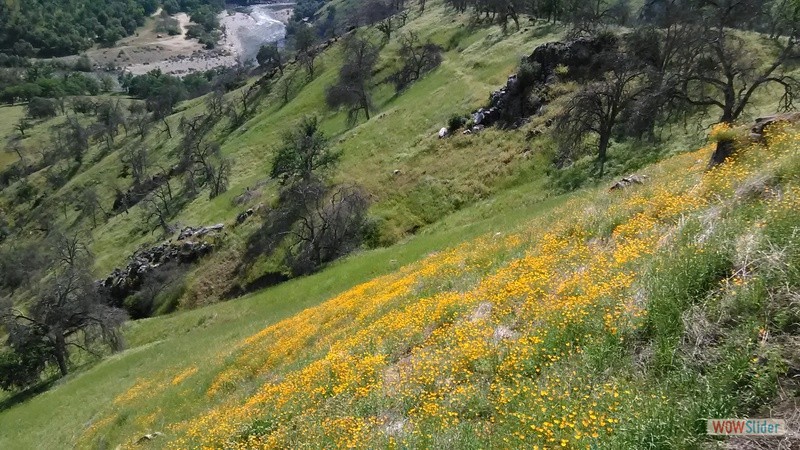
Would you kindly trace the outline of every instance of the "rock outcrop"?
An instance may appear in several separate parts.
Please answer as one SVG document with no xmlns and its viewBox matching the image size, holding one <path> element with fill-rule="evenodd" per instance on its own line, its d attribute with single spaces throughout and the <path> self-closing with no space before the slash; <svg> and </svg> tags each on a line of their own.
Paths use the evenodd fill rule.
<svg viewBox="0 0 800 450">
<path fill-rule="evenodd" d="M 534 64 L 537 71 L 534 81 L 540 83 L 549 83 L 553 81 L 557 67 L 562 66 L 567 69 L 567 77 L 571 79 L 579 79 L 592 78 L 607 71 L 609 62 L 604 55 L 613 51 L 617 48 L 616 39 L 611 36 L 602 35 L 597 37 L 580 37 L 568 42 L 554 42 L 546 43 L 536 48 L 530 56 L 526 58 L 528 62 Z"/>
<path fill-rule="evenodd" d="M 214 244 L 205 239 L 221 232 L 224 227 L 223 223 L 211 226 L 194 228 L 190 227 L 184 228 L 176 239 L 163 242 L 155 246 L 135 252 L 124 269 L 116 268 L 105 279 L 98 281 L 100 290 L 109 297 L 109 302 L 118 306 L 122 304 L 123 300 L 135 292 L 141 287 L 146 275 L 170 263 L 181 264 L 190 264 L 211 253 L 214 249 Z"/>
<path fill-rule="evenodd" d="M 755 140 L 763 140 L 765 130 L 769 127 L 777 123 L 795 123 L 800 122 L 800 112 L 778 114 L 757 118 L 751 130 L 751 137 Z"/>
<path fill-rule="evenodd" d="M 471 117 L 474 125 L 489 126 L 496 125 L 515 128 L 526 122 L 528 117 L 539 112 L 548 100 L 544 92 L 546 87 L 555 81 L 557 76 L 557 68 L 562 67 L 566 69 L 563 76 L 569 79 L 585 79 L 595 77 L 608 69 L 609 59 L 604 56 L 617 48 L 617 41 L 611 36 L 581 37 L 568 42 L 550 42 L 537 47 L 530 56 L 523 59 L 530 70 L 524 73 L 509 75 L 506 85 L 490 94 L 488 105 L 472 113 Z M 540 92 L 540 95 L 530 95 L 534 92 Z"/>
</svg>

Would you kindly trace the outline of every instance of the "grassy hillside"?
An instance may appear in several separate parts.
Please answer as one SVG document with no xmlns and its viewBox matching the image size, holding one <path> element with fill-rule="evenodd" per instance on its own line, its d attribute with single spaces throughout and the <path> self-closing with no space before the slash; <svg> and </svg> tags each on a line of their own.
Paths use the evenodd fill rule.
<svg viewBox="0 0 800 450">
<path fill-rule="evenodd" d="M 770 128 L 765 143 L 751 143 L 744 128 L 711 130 L 737 136 L 737 154 L 724 165 L 705 171 L 714 144 L 706 144 L 713 113 L 698 111 L 683 122 L 658 125 L 659 140 L 628 139 L 611 143 L 606 179 L 590 180 L 595 155 L 588 154 L 564 169 L 554 167 L 557 149 L 549 124 L 580 82 L 561 80 L 551 86 L 552 103 L 518 130 L 489 129 L 439 140 L 436 133 L 454 115 L 475 111 L 537 45 L 562 38 L 565 29 L 549 23 L 523 21 L 520 29 L 470 25 L 469 14 L 454 14 L 437 1 L 416 13 L 382 46 L 372 88 L 372 120 L 348 125 L 345 112 L 328 109 L 324 92 L 337 79 L 343 47 L 337 42 L 320 55 L 314 77 L 308 79 L 299 64 L 290 63 L 244 126 L 232 128 L 223 114 L 208 136 L 233 163 L 228 191 L 210 200 L 207 189 L 181 203 L 168 221 L 177 227 L 226 223 L 214 252 L 192 265 L 157 312 L 177 313 L 125 323 L 126 350 L 102 359 L 75 351 L 73 373 L 34 391 L 0 395 L 0 448 L 333 448 L 702 448 L 718 444 L 704 434 L 706 417 L 778 417 L 797 427 L 800 313 L 796 292 L 800 291 L 800 131 L 795 124 Z M 236 215 L 247 209 L 275 205 L 279 186 L 268 174 L 282 135 L 307 115 L 316 115 L 341 161 L 333 181 L 363 185 L 371 200 L 370 215 L 380 233 L 375 242 L 313 274 L 226 302 L 220 300 L 263 275 L 286 269 L 281 253 L 247 252 L 264 219 L 258 214 L 234 226 Z M 172 137 L 159 124 L 141 141 L 126 129 L 109 148 L 97 138 L 80 162 L 60 161 L 0 190 L 0 218 L 26 225 L 17 235 L 44 239 L 41 216 L 51 221 L 52 229 L 88 232 L 96 279 L 125 264 L 132 252 L 170 237 L 144 222 L 144 205 L 106 216 L 92 226 L 76 195 L 93 187 L 107 209 L 133 182 L 122 159 L 126 150 L 140 145 L 148 148 L 152 175 L 174 165 L 183 134 L 179 122 L 206 112 L 205 97 L 180 103 L 169 121 Z M 399 94 L 385 81 L 398 65 L 399 34 L 411 31 L 443 47 L 443 64 Z M 67 120 L 64 115 L 35 123 L 21 142 L 27 163 L 37 163 L 51 146 L 51 129 Z M 608 178 L 641 170 L 648 181 L 623 190 L 607 191 Z M 763 89 L 742 119 L 775 111 L 777 96 Z M 0 107 L 0 136 L 10 136 L 25 107 Z M 774 53 L 774 44 L 755 33 L 743 33 L 751 47 Z M 66 167 L 73 171 L 63 186 L 50 188 L 52 174 Z M 35 295 L 36 286 L 24 286 L 13 294 L 23 303 Z M 16 153 L 1 151 L 0 172 L 16 162 Z M 169 184 L 183 201 L 183 183 L 176 175 Z M 288 102 L 283 102 L 282 83 L 293 79 Z M 232 101 L 256 81 L 225 95 Z M 377 29 L 359 30 L 379 42 Z M 159 432 L 152 441 L 138 443 L 142 435 Z M 23 200 L 19 194 L 25 187 L 36 193 Z M 79 115 L 89 126 L 95 116 Z"/>
<path fill-rule="evenodd" d="M 131 324 L 127 332 L 131 348 L 37 397 L 0 413 L 4 431 L 0 446 L 11 448 L 131 446 L 144 433 L 163 432 L 150 444 L 159 448 L 329 446 L 482 448 L 500 446 L 548 446 L 622 448 L 643 445 L 693 447 L 705 440 L 703 418 L 751 415 L 778 393 L 778 387 L 795 388 L 781 376 L 797 364 L 796 348 L 785 344 L 796 338 L 797 311 L 784 307 L 798 287 L 800 180 L 797 130 L 774 130 L 769 146 L 751 145 L 740 150 L 735 159 L 711 172 L 703 172 L 711 147 L 674 157 L 647 169 L 648 184 L 621 192 L 583 191 L 543 204 L 526 206 L 500 199 L 462 211 L 474 225 L 416 238 L 392 249 L 369 252 L 349 259 L 320 274 L 294 281 L 237 302 Z M 772 417 L 784 417 L 792 412 L 779 407 L 771 411 Z M 490 208 L 492 219 L 478 219 Z"/>
<path fill-rule="evenodd" d="M 323 54 L 314 78 L 307 83 L 302 68 L 291 66 L 286 76 L 296 73 L 289 103 L 284 105 L 278 88 L 261 103 L 258 113 L 241 128 L 230 133 L 225 118 L 212 133 L 211 140 L 221 143 L 222 153 L 234 162 L 228 192 L 210 201 L 204 192 L 180 209 L 170 222 L 179 226 L 231 223 L 241 210 L 271 202 L 277 186 L 267 176 L 273 155 L 283 132 L 309 113 L 321 116 L 323 129 L 343 156 L 338 180 L 359 183 L 367 189 L 373 200 L 372 214 L 379 220 L 383 244 L 394 242 L 470 204 L 531 179 L 543 180 L 552 147 L 546 138 L 526 143 L 524 132 L 508 133 L 490 129 L 478 136 L 458 136 L 446 141 L 437 140 L 436 133 L 453 114 L 464 114 L 484 104 L 489 93 L 505 82 L 507 76 L 515 70 L 520 58 L 540 43 L 558 38 L 550 26 L 533 27 L 503 35 L 497 27 L 469 29 L 466 16 L 452 19 L 442 6 L 432 6 L 425 15 L 414 17 L 399 32 L 415 31 L 446 48 L 442 66 L 397 96 L 388 84 L 376 84 L 374 91 L 374 120 L 349 127 L 342 112 L 331 111 L 324 105 L 324 93 L 339 71 L 340 50 L 338 44 Z M 91 230 L 93 254 L 97 256 L 95 272 L 99 278 L 119 266 L 139 247 L 161 241 L 160 231 L 144 227 L 142 205 L 138 205 L 125 214 L 114 215 Z M 123 177 L 123 149 L 139 144 L 133 137 L 120 137 L 113 152 L 107 152 L 101 142 L 93 146 L 72 179 L 48 198 L 54 205 L 67 200 L 87 186 L 94 186 L 106 208 L 113 202 L 114 190 L 128 188 L 132 180 Z M 233 274 L 232 260 L 238 259 L 256 224 L 250 223 L 228 234 L 224 252 L 214 255 L 199 268 L 207 282 L 197 283 L 190 279 L 184 305 L 205 304 L 216 300 L 235 276 L 245 282 L 275 267 L 276 261 L 256 260 L 247 274 Z M 177 131 L 170 140 L 165 132 L 153 131 L 142 144 L 150 150 L 154 167 L 174 165 L 172 156 L 182 137 Z M 21 141 L 32 159 L 37 159 L 36 150 L 47 146 L 47 131 L 57 120 L 39 124 L 30 132 L 34 137 Z M 169 120 L 174 131 L 182 117 L 192 117 L 205 111 L 203 98 L 184 103 Z M 71 207 L 64 215 L 54 214 L 54 222 L 70 230 L 87 227 L 87 219 Z M 374 80 L 382 81 L 395 65 L 396 37 L 382 49 L 381 68 Z M 6 199 L 10 217 L 28 214 L 31 205 Z M 33 186 L 45 191 L 45 169 L 28 177 Z M 232 201 L 250 187 L 260 193 L 243 205 Z M 240 92 L 231 92 L 227 98 L 234 98 Z M 16 188 L 13 184 L 6 192 L 12 194 Z"/>
</svg>

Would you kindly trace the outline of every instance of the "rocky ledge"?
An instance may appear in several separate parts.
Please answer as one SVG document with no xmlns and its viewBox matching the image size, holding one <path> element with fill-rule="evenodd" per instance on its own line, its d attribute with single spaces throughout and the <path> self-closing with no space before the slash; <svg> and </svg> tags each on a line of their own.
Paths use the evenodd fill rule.
<svg viewBox="0 0 800 450">
<path fill-rule="evenodd" d="M 225 228 L 223 223 L 210 226 L 198 227 L 187 227 L 182 229 L 175 240 L 168 240 L 152 247 L 136 251 L 130 259 L 124 268 L 116 268 L 104 279 L 98 281 L 100 289 L 107 294 L 111 303 L 121 304 L 124 299 L 135 292 L 141 287 L 146 275 L 163 267 L 168 263 L 185 264 L 191 264 L 210 253 L 214 250 L 214 244 L 210 242 L 212 237 L 216 237 Z"/>
</svg>

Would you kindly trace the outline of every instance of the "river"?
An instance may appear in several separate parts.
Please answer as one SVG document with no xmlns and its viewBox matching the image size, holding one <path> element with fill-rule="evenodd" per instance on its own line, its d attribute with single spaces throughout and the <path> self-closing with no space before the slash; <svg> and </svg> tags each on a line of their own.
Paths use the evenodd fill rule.
<svg viewBox="0 0 800 450">
<path fill-rule="evenodd" d="M 152 41 L 123 43 L 123 46 L 103 50 L 109 55 L 92 55 L 94 60 L 106 64 L 99 56 L 104 56 L 115 63 L 119 61 L 118 56 L 123 50 L 127 59 L 121 65 L 123 69 L 134 74 L 142 74 L 158 68 L 165 73 L 181 76 L 194 72 L 207 70 L 222 66 L 232 66 L 238 63 L 252 62 L 261 46 L 267 43 L 276 42 L 282 43 L 285 38 L 286 26 L 292 11 L 293 3 L 272 3 L 246 6 L 229 5 L 228 9 L 220 14 L 219 19 L 223 35 L 215 49 L 206 51 L 196 40 L 185 40 L 185 35 L 189 22 L 185 13 L 177 16 L 184 34 L 176 36 L 159 36 Z"/>
<path fill-rule="evenodd" d="M 243 61 L 250 61 L 254 60 L 261 46 L 271 42 L 282 42 L 285 37 L 286 29 L 285 22 L 288 18 L 288 11 L 292 4 L 257 4 L 222 13 L 220 18 L 220 22 L 225 31 L 224 44 Z"/>
</svg>

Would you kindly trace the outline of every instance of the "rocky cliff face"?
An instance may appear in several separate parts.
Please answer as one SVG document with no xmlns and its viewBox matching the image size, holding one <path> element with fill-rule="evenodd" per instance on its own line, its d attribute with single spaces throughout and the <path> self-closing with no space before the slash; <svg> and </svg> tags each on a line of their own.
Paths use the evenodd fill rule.
<svg viewBox="0 0 800 450">
<path fill-rule="evenodd" d="M 530 56 L 523 59 L 522 69 L 519 73 L 510 75 L 505 86 L 491 93 L 488 105 L 471 114 L 474 125 L 483 127 L 488 126 L 495 126 L 516 128 L 525 122 L 527 118 L 539 112 L 548 103 L 547 88 L 560 77 L 571 80 L 587 80 L 607 71 L 609 62 L 606 55 L 618 48 L 615 37 L 602 35 L 597 37 L 581 37 L 568 42 L 550 42 L 537 47 Z"/>
</svg>

